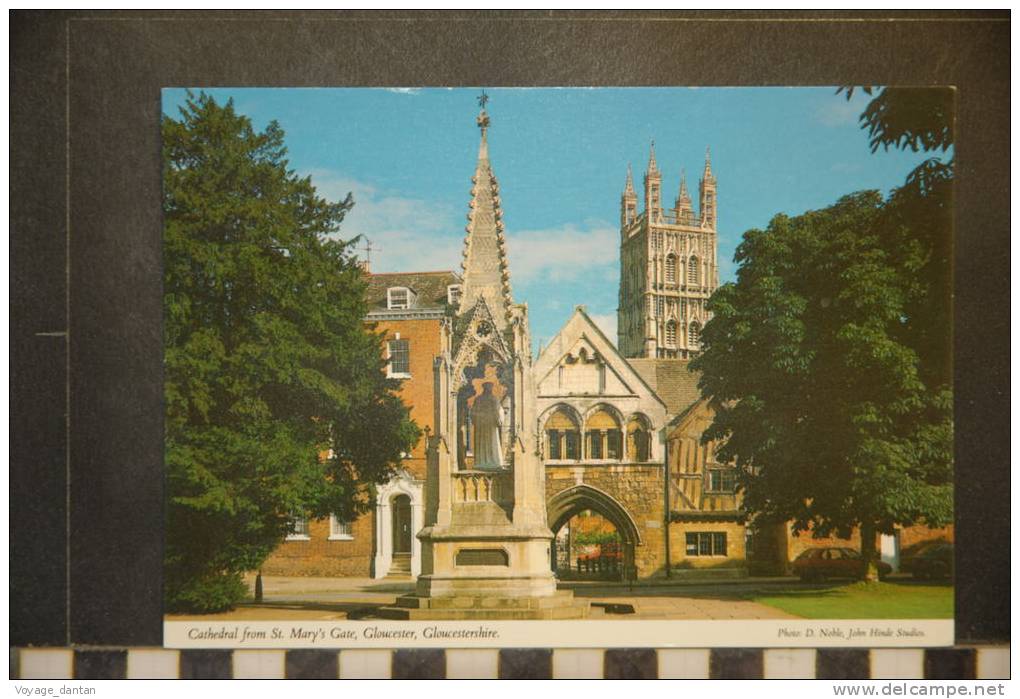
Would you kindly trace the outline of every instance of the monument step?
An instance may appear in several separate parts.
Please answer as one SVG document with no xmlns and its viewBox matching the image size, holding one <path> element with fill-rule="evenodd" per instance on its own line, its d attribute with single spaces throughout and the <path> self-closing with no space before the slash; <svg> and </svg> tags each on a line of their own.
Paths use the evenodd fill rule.
<svg viewBox="0 0 1020 699">
<path fill-rule="evenodd" d="M 550 609 L 568 607 L 576 603 L 571 591 L 557 591 L 556 595 L 543 597 L 517 597 L 490 595 L 482 596 L 424 597 L 409 595 L 397 597 L 396 606 L 409 609 L 454 610 L 518 609 L 523 610 Z"/>
<path fill-rule="evenodd" d="M 415 608 L 396 606 L 379 608 L 374 615 L 384 619 L 413 621 L 436 620 L 562 620 L 587 618 L 591 610 L 587 601 L 571 600 L 568 605 L 548 608 Z"/>
</svg>

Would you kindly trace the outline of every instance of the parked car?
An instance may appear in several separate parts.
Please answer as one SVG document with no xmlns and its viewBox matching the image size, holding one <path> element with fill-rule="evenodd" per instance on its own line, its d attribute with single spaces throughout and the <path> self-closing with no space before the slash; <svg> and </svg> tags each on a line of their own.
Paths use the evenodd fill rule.
<svg viewBox="0 0 1020 699">
<path fill-rule="evenodd" d="M 952 543 L 939 541 L 920 547 L 916 552 L 904 557 L 901 563 L 901 570 L 910 574 L 916 579 L 935 579 L 951 577 L 954 569 L 954 547 Z"/>
<path fill-rule="evenodd" d="M 860 553 L 854 549 L 834 547 L 821 547 L 808 549 L 801 553 L 792 564 L 793 572 L 804 581 L 816 581 L 828 578 L 862 578 L 864 563 Z M 892 572 L 891 566 L 884 562 L 878 561 L 877 566 L 880 579 Z"/>
</svg>

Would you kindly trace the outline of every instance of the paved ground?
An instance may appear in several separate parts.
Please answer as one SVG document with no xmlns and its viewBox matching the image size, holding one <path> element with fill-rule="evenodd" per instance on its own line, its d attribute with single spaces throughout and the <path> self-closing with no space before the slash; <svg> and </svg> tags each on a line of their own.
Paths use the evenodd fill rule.
<svg viewBox="0 0 1020 699">
<path fill-rule="evenodd" d="M 799 587 L 803 585 L 792 579 L 774 578 L 748 579 L 704 583 L 655 581 L 651 583 L 629 585 L 589 582 L 564 583 L 560 587 L 573 589 L 577 597 L 592 601 L 592 618 L 615 619 L 767 619 L 797 618 L 780 610 L 745 599 L 748 594 L 761 589 Z M 263 603 L 242 605 L 231 612 L 214 615 L 168 615 L 169 620 L 245 619 L 250 620 L 333 620 L 370 616 L 372 608 L 393 603 L 396 597 L 413 591 L 415 583 L 409 578 L 404 580 L 359 578 L 309 578 L 264 576 L 263 581 Z M 613 613 L 622 610 L 620 605 L 633 607 L 633 613 Z"/>
</svg>

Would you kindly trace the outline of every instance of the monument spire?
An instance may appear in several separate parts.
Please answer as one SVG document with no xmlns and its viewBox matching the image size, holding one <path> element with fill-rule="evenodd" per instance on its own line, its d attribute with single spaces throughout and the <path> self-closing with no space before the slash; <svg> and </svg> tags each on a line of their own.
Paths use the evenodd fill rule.
<svg viewBox="0 0 1020 699">
<path fill-rule="evenodd" d="M 481 132 L 477 165 L 472 184 L 463 253 L 464 289 L 460 308 L 469 313 L 480 299 L 484 299 L 495 321 L 500 328 L 505 328 L 511 316 L 512 300 L 502 209 L 500 205 L 499 186 L 489 160 L 487 134 L 491 121 L 485 107 L 490 97 L 483 92 L 478 98 L 480 109 L 476 122 Z"/>
<path fill-rule="evenodd" d="M 531 362 L 531 344 L 526 304 L 512 304 L 498 185 L 489 160 L 487 134 L 490 124 L 484 92 L 479 98 L 480 148 L 473 182 L 464 249 L 464 284 L 458 318 L 443 326 L 441 352 L 433 360 L 435 434 L 429 438 L 421 529 L 415 535 L 422 545 L 421 568 L 413 595 L 402 596 L 396 606 L 380 609 L 380 616 L 397 619 L 492 619 L 586 618 L 590 604 L 558 592 L 549 560 L 553 534 L 548 528 L 545 492 L 545 466 L 539 455 L 537 393 Z"/>
</svg>

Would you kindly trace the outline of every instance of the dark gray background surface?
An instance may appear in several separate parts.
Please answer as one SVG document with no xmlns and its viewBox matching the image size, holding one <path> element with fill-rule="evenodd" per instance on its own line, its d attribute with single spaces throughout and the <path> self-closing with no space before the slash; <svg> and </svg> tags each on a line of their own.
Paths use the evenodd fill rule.
<svg viewBox="0 0 1020 699">
<path fill-rule="evenodd" d="M 13 11 L 11 15 L 11 645 L 160 645 L 162 632 L 161 571 L 163 529 L 160 147 L 160 88 L 167 86 L 835 85 L 840 84 L 956 85 L 958 94 L 955 351 L 957 422 L 957 642 L 1009 639 L 1009 13 L 991 13 L 523 13 L 51 12 Z"/>
</svg>

